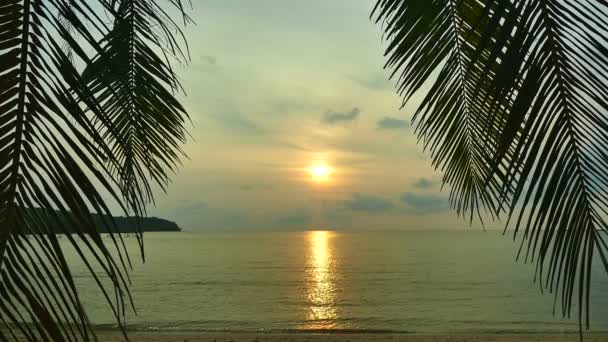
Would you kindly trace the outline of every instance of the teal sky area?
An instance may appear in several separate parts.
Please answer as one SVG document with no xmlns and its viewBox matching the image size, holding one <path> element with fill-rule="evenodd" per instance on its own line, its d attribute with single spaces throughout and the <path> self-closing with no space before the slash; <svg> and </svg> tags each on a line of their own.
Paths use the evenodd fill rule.
<svg viewBox="0 0 608 342">
<path fill-rule="evenodd" d="M 255 0 L 207 0 L 193 2 L 192 17 L 197 24 L 186 29 L 191 51 L 191 65 L 177 67 L 187 95 L 183 100 L 192 118 L 191 140 L 184 148 L 189 157 L 165 194 L 159 194 L 150 214 L 173 219 L 186 230 L 323 229 L 439 229 L 466 228 L 467 224 L 449 209 L 446 190 L 440 191 L 441 175 L 434 171 L 416 140 L 410 121 L 419 98 L 415 98 L 400 111 L 401 99 L 395 94 L 394 81 L 388 81 L 390 73 L 383 69 L 384 59 L 381 27 L 368 18 L 375 2 L 368 0 Z M 325 180 L 316 178 L 308 172 L 314 165 L 326 165 L 332 172 Z"/>
</svg>

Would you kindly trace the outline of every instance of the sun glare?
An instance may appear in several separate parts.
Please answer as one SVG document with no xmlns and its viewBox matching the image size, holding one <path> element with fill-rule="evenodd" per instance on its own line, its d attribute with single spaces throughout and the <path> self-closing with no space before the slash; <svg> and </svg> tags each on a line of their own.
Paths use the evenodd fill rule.
<svg viewBox="0 0 608 342">
<path fill-rule="evenodd" d="M 313 166 L 309 168 L 309 172 L 311 176 L 315 181 L 319 182 L 328 180 L 333 171 L 331 168 L 326 165 L 320 164 Z"/>
<path fill-rule="evenodd" d="M 332 233 L 325 231 L 312 231 L 309 235 L 309 240 L 310 248 L 308 260 L 308 275 L 306 283 L 306 289 L 310 306 L 308 317 L 309 322 L 306 327 L 309 329 L 322 329 L 335 328 L 335 321 L 338 315 L 336 305 L 337 297 L 336 295 L 339 291 L 336 273 L 336 263 L 332 254 L 331 241 Z"/>
</svg>

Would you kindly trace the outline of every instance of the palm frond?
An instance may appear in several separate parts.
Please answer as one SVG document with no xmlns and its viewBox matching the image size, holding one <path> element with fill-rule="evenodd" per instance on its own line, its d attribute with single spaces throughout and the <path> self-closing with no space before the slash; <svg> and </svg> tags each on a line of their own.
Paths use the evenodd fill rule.
<svg viewBox="0 0 608 342">
<path fill-rule="evenodd" d="M 31 341 L 78 341 L 95 339 L 65 257 L 63 249 L 53 231 L 59 227 L 64 233 L 76 231 L 74 235 L 66 234 L 67 243 L 81 256 L 111 307 L 118 322 L 121 326 L 129 296 L 127 271 L 129 267 L 128 255 L 110 219 L 105 222 L 112 242 L 107 245 L 95 227 L 92 213 L 99 213 L 111 218 L 104 196 L 120 200 L 107 165 L 113 157 L 95 126 L 96 121 L 107 121 L 94 103 L 85 84 L 61 44 L 66 41 L 70 49 L 81 54 L 83 47 L 76 44 L 70 31 L 90 38 L 86 21 L 95 17 L 89 10 L 90 0 L 5 0 L 0 5 L 0 319 L 0 340 L 16 339 L 19 334 Z M 85 98 L 94 115 L 84 115 L 80 101 Z M 108 282 L 101 282 L 102 274 L 108 277 Z M 66 19 L 70 24 L 70 30 L 66 26 Z"/>
<path fill-rule="evenodd" d="M 542 287 L 554 292 L 557 300 L 561 298 L 561 313 L 565 316 L 571 315 L 573 301 L 577 301 L 579 323 L 585 321 L 589 329 L 590 280 L 594 253 L 598 253 L 607 270 L 606 255 L 608 251 L 604 235 L 608 228 L 606 219 L 608 212 L 608 149 L 608 89 L 607 85 L 608 65 L 605 52 L 608 29 L 608 8 L 605 3 L 584 0 L 570 1 L 527 1 L 522 8 L 519 24 L 520 30 L 526 34 L 517 49 L 521 52 L 514 59 L 519 60 L 517 79 L 527 87 L 515 95 L 514 100 L 522 110 L 511 114 L 507 128 L 503 131 L 497 160 L 506 172 L 500 172 L 504 186 L 512 186 L 515 190 L 510 205 L 509 217 L 513 217 L 515 232 L 523 230 L 525 256 L 537 263 L 537 275 Z"/>
<path fill-rule="evenodd" d="M 561 314 L 570 316 L 574 301 L 578 303 L 578 322 L 589 324 L 591 266 L 596 252 L 608 272 L 608 246 L 605 240 L 608 211 L 608 102 L 608 49 L 608 4 L 604 1 L 585 0 L 445 1 L 378 0 L 379 19 L 388 21 L 386 31 L 390 38 L 388 66 L 399 72 L 400 90 L 406 101 L 428 80 L 435 80 L 420 109 L 418 134 L 430 147 L 436 166 L 450 156 L 455 161 L 442 168 L 446 173 L 445 179 L 460 198 L 473 198 L 484 192 L 496 216 L 504 210 L 509 218 L 506 227 L 514 227 L 515 235 L 524 230 L 520 252 L 537 263 L 537 274 L 541 287 L 554 292 L 556 301 L 561 300 Z M 459 45 L 446 39 L 450 9 L 460 9 L 462 15 L 456 27 L 461 28 Z M 478 140 L 462 148 L 463 137 Z M 444 63 L 436 81 L 431 72 Z"/>
<path fill-rule="evenodd" d="M 184 126 L 189 117 L 174 93 L 181 90 L 180 81 L 172 69 L 171 60 L 186 61 L 188 53 L 181 27 L 158 1 L 140 0 L 121 0 L 108 3 L 109 10 L 114 12 L 115 21 L 113 28 L 100 42 L 101 50 L 82 75 L 109 117 L 109 122 L 99 122 L 98 126 L 103 136 L 111 142 L 112 153 L 119 161 L 111 171 L 120 181 L 121 192 L 136 216 L 145 215 L 145 206 L 153 200 L 152 185 L 157 184 L 164 191 L 169 180 L 169 174 L 175 171 L 183 154 L 181 146 L 187 138 Z M 181 13 L 185 21 L 190 20 L 185 13 L 181 0 L 173 0 L 169 4 Z"/>
<path fill-rule="evenodd" d="M 385 67 L 393 69 L 391 77 L 398 77 L 398 93 L 404 97 L 404 105 L 431 79 L 437 77 L 424 98 L 413 119 L 417 134 L 431 154 L 434 167 L 444 171 L 444 182 L 451 187 L 450 199 L 453 206 L 459 214 L 468 215 L 471 221 L 475 213 L 481 219 L 482 212 L 495 215 L 501 185 L 494 181 L 486 182 L 491 169 L 490 163 L 501 128 L 505 123 L 504 116 L 492 115 L 492 108 L 500 108 L 493 97 L 493 79 L 496 61 L 503 52 L 492 40 L 487 39 L 489 31 L 495 35 L 502 34 L 496 21 L 499 16 L 506 13 L 512 5 L 502 1 L 493 2 L 486 6 L 475 0 L 410 0 L 379 0 L 372 14 L 376 20 L 384 24 L 385 34 L 389 42 L 385 55 L 388 59 Z"/>
</svg>

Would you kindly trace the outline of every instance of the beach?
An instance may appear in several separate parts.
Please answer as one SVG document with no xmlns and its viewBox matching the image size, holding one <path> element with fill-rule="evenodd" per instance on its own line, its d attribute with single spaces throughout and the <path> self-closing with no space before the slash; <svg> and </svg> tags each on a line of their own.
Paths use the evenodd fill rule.
<svg viewBox="0 0 608 342">
<path fill-rule="evenodd" d="M 579 334 L 443 334 L 413 334 L 363 333 L 331 333 L 327 334 L 313 333 L 261 333 L 239 332 L 177 332 L 173 333 L 161 332 L 138 332 L 129 334 L 130 340 L 136 342 L 254 342 L 546 342 L 579 342 Z M 113 342 L 124 341 L 124 337 L 115 332 L 101 332 L 98 339 L 103 342 Z M 584 342 L 598 342 L 608 340 L 608 334 L 591 333 L 585 335 Z"/>
</svg>

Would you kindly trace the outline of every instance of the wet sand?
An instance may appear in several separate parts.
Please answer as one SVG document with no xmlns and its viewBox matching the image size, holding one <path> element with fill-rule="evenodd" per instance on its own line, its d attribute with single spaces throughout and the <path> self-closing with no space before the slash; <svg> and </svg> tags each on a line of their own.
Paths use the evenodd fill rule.
<svg viewBox="0 0 608 342">
<path fill-rule="evenodd" d="M 138 332 L 129 334 L 130 340 L 136 342 L 142 342 L 146 341 L 153 342 L 546 342 L 579 342 L 579 334 L 562 334 L 558 335 L 544 334 L 450 334 L 440 335 L 428 334 L 350 333 L 346 334 L 342 333 L 321 334 L 307 333 L 256 333 L 234 332 L 213 332 L 193 333 L 177 332 L 173 333 L 161 332 Z M 115 332 L 100 332 L 98 336 L 100 341 L 117 342 L 125 339 Z M 608 341 L 608 334 L 589 333 L 584 335 L 584 342 L 603 342 Z"/>
</svg>

